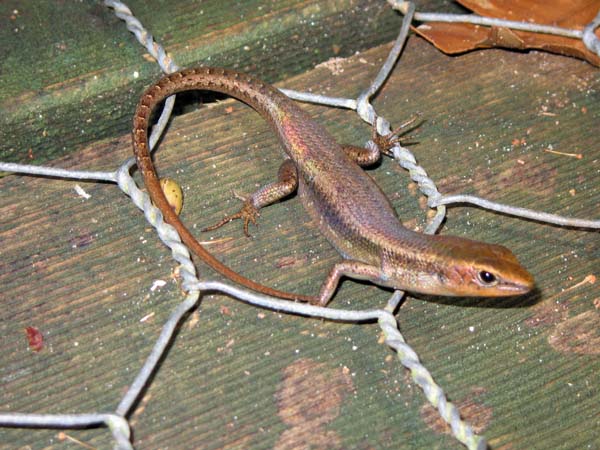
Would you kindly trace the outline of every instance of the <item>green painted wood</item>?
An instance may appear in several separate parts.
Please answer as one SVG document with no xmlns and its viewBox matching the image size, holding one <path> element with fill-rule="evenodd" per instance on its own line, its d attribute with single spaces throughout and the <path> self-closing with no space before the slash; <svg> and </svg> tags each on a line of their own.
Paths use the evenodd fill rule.
<svg viewBox="0 0 600 450">
<path fill-rule="evenodd" d="M 12 162 L 41 163 L 78 150 L 89 143 L 127 132 L 139 93 L 160 75 L 160 69 L 117 17 L 100 2 L 27 2 L 8 0 L 2 3 L 0 19 L 0 71 L 2 78 L 0 89 L 0 158 Z M 382 3 L 373 0 L 356 3 L 348 0 L 319 2 L 303 0 L 270 2 L 258 1 L 205 1 L 200 3 L 179 0 L 175 1 L 134 1 L 127 4 L 181 67 L 209 64 L 250 71 L 272 82 L 300 73 L 333 56 L 348 56 L 357 51 L 392 40 L 397 31 L 398 17 Z"/>
<path fill-rule="evenodd" d="M 6 175 L 0 182 L 0 344 L 0 410 L 30 412 L 112 411 L 149 352 L 166 318 L 182 297 L 172 273 L 176 265 L 140 213 L 118 189 L 111 184 L 79 183 L 92 197 L 86 201 L 75 193 L 72 182 Z M 376 325 L 337 324 L 262 311 L 222 296 L 205 296 L 196 312 L 183 325 L 132 418 L 136 448 L 260 448 L 299 448 L 308 440 L 316 448 L 463 448 L 447 434 L 419 391 L 380 340 Z M 444 232 L 508 245 L 535 275 L 539 289 L 533 295 L 514 300 L 410 298 L 397 313 L 403 333 L 446 392 L 496 449 L 594 448 L 598 447 L 599 287 L 583 280 L 597 272 L 600 249 L 599 235 L 522 221 L 469 208 L 451 208 Z M 375 101 L 376 110 L 396 125 L 418 110 L 424 119 L 411 148 L 443 193 L 472 193 L 516 205 L 585 218 L 599 218 L 597 123 L 600 116 L 600 76 L 595 68 L 580 61 L 548 54 L 487 51 L 449 58 L 413 36 L 401 62 Z M 161 174 L 177 178 L 185 192 L 184 220 L 200 229 L 238 207 L 230 191 L 249 192 L 272 178 L 281 160 L 278 145 L 265 123 L 248 108 L 231 100 L 194 110 L 198 98 L 186 97 L 179 107 L 193 112 L 175 117 L 155 159 Z M 237 223 L 199 238 L 216 241 L 210 249 L 234 269 L 270 286 L 313 294 L 337 256 L 304 213 L 298 199 L 294 198 L 264 210 L 252 239 L 245 239 Z M 343 71 L 322 67 L 292 78 L 288 63 L 280 86 L 355 97 L 376 73 L 390 46 L 374 47 L 339 63 Z M 55 167 L 113 169 L 131 153 L 128 132 L 124 125 L 51 162 Z M 425 222 L 424 201 L 401 168 L 387 158 L 371 172 L 408 225 L 421 228 Z M 343 142 L 362 143 L 371 133 L 351 112 L 304 106 Z M 62 440 L 55 430 L 0 429 L 0 448 L 81 448 Z M 331 306 L 368 309 L 385 303 L 390 293 L 370 285 L 346 280 Z M 110 432 L 101 430 L 67 430 L 68 435 L 99 448 L 111 447 Z M 39 354 L 28 350 L 24 327 L 37 325 L 45 336 L 45 347 Z M 111 27 L 131 53 L 139 52 L 116 20 Z M 266 53 L 254 72 L 277 70 Z M 172 33 L 182 30 L 182 41 L 194 39 L 181 21 Z M 550 149 L 583 155 L 581 159 L 544 152 Z M 201 263 L 198 270 L 205 278 L 219 278 Z M 149 290 L 156 279 L 168 281 L 164 288 Z M 156 76 L 149 62 L 143 80 Z M 143 21 L 159 20 L 150 13 Z M 334 2 L 319 2 L 321 10 Z"/>
</svg>

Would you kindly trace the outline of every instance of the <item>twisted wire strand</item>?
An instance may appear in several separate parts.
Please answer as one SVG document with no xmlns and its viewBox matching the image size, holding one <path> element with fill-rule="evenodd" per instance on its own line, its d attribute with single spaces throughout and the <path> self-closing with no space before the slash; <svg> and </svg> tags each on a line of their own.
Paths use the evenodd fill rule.
<svg viewBox="0 0 600 450">
<path fill-rule="evenodd" d="M 135 159 L 130 157 L 120 168 L 117 172 L 117 179 L 119 188 L 128 195 L 136 206 L 143 211 L 147 220 L 157 231 L 159 237 L 164 244 L 172 250 L 173 258 L 181 264 L 180 274 L 184 281 L 197 281 L 196 274 L 196 269 L 191 259 L 189 251 L 182 242 L 176 230 L 170 225 L 164 221 L 162 214 L 152 203 L 148 195 L 140 190 L 133 179 L 128 172 L 135 163 Z"/>
<path fill-rule="evenodd" d="M 418 13 L 414 16 L 417 21 L 428 22 L 469 23 L 479 25 L 501 27 L 509 28 L 515 30 L 544 34 L 549 34 L 572 38 L 582 38 L 582 30 L 569 29 L 555 26 L 537 24 L 528 22 L 516 21 L 486 17 L 472 14 L 453 14 L 431 13 Z"/>
<path fill-rule="evenodd" d="M 154 226 L 161 241 L 170 248 L 174 259 L 180 264 L 179 273 L 183 280 L 183 285 L 192 284 L 198 281 L 195 268 L 187 248 L 181 241 L 180 237 L 174 228 L 165 222 L 161 212 L 153 206 L 148 195 L 139 190 L 129 173 L 131 167 L 135 164 L 135 160 L 131 158 L 123 164 L 117 172 L 117 179 L 118 185 L 126 194 L 130 196 L 134 204 L 143 211 L 148 222 Z M 179 323 L 185 315 L 189 311 L 196 305 L 200 295 L 198 291 L 189 290 L 186 299 L 176 307 L 163 327 L 161 332 L 143 366 L 138 373 L 134 381 L 117 406 L 117 413 L 124 415 L 129 413 L 132 407 L 153 374 L 171 339 Z M 163 71 L 168 74 L 177 71 L 178 67 L 164 49 L 143 26 L 124 3 L 112 0 L 105 0 L 105 5 L 114 9 L 115 15 L 125 21 L 127 29 L 133 33 L 141 43 L 156 60 Z M 162 113 L 153 128 L 149 141 L 150 152 L 154 149 L 160 137 L 165 130 L 173 108 L 176 96 L 170 96 L 165 102 Z"/>
<path fill-rule="evenodd" d="M 401 364 L 409 369 L 413 381 L 422 389 L 430 403 L 437 409 L 441 417 L 450 425 L 453 436 L 471 450 L 483 450 L 487 448 L 487 443 L 484 437 L 476 435 L 470 425 L 461 419 L 459 410 L 454 404 L 448 401 L 442 388 L 436 383 L 428 370 L 422 365 L 417 354 L 405 341 L 399 330 L 399 326 L 393 314 L 386 312 L 379 317 L 378 323 L 385 335 L 385 343 L 396 351 Z"/>
<path fill-rule="evenodd" d="M 564 28 L 556 26 L 539 24 L 528 22 L 486 17 L 473 14 L 420 13 L 415 13 L 414 17 L 417 21 L 424 22 L 470 23 L 476 25 L 502 27 L 510 29 L 535 33 L 554 35 L 578 39 L 581 39 L 586 47 L 591 51 L 600 56 L 600 39 L 595 35 L 594 31 L 600 24 L 600 9 L 595 19 L 582 30 Z M 410 8 L 411 2 L 400 0 L 387 0 L 391 7 L 405 15 Z"/>
<path fill-rule="evenodd" d="M 583 31 L 582 35 L 582 39 L 585 46 L 591 51 L 595 53 L 600 56 L 600 40 L 595 33 L 596 28 L 600 27 L 600 9 L 598 13 L 591 23 L 586 26 Z"/>
<path fill-rule="evenodd" d="M 125 22 L 127 29 L 135 35 L 138 40 L 148 51 L 155 59 L 165 74 L 169 74 L 178 71 L 179 68 L 161 45 L 156 42 L 153 37 L 133 14 L 129 7 L 123 3 L 115 0 L 105 0 L 104 5 L 113 9 L 116 16 Z M 149 138 L 149 147 L 151 153 L 165 130 L 172 112 L 176 96 L 170 96 L 165 101 L 163 110 Z"/>
<path fill-rule="evenodd" d="M 108 418 L 114 416 L 111 414 L 96 413 L 70 414 L 48 414 L 0 413 L 0 425 L 5 426 L 16 426 L 31 427 L 42 426 L 60 428 L 78 428 L 96 425 L 106 424 Z"/>
<path fill-rule="evenodd" d="M 127 5 L 119 1 L 113 0 L 104 0 L 105 6 L 113 9 L 116 16 L 125 22 L 128 30 L 134 34 L 139 41 L 157 61 L 162 70 L 166 73 L 178 72 L 179 68 L 170 57 L 162 46 L 155 41 L 151 33 L 149 33 L 137 18 L 133 14 Z"/>
<path fill-rule="evenodd" d="M 134 450 L 130 441 L 131 433 L 128 421 L 120 416 L 113 414 L 100 413 L 78 414 L 39 414 L 17 413 L 12 413 L 0 413 L 0 426 L 8 427 L 37 428 L 41 427 L 59 429 L 71 428 L 69 429 L 93 427 L 104 425 L 109 428 L 115 440 L 114 450 Z"/>
<path fill-rule="evenodd" d="M 116 182 L 116 172 L 90 171 L 78 171 L 67 169 L 57 168 L 45 166 L 38 166 L 23 164 L 0 162 L 0 171 L 33 175 L 38 175 L 56 178 L 103 181 Z"/>
<path fill-rule="evenodd" d="M 114 450 L 135 450 L 131 442 L 131 431 L 129 422 L 123 417 L 111 414 L 107 417 L 105 422 L 112 434 L 115 441 Z"/>
<path fill-rule="evenodd" d="M 188 249 L 181 241 L 180 237 L 175 229 L 164 221 L 162 214 L 152 203 L 148 195 L 140 190 L 128 172 L 135 163 L 135 158 L 130 158 L 117 171 L 118 186 L 128 195 L 136 206 L 143 211 L 147 220 L 157 231 L 159 237 L 164 244 L 171 249 L 173 258 L 180 264 L 179 272 L 185 284 L 199 283 L 196 273 L 196 269 L 193 263 Z M 200 292 L 196 290 L 190 290 L 185 300 L 177 306 L 163 327 L 159 336 L 150 354 L 130 387 L 119 403 L 116 413 L 124 416 L 129 413 L 132 406 L 148 382 L 170 341 L 179 323 L 186 313 L 196 305 Z"/>
<path fill-rule="evenodd" d="M 415 11 L 415 4 L 409 3 L 398 35 L 384 63 L 368 88 L 361 93 L 357 100 L 357 113 L 362 119 L 371 124 L 376 120 L 377 132 L 384 137 L 392 132 L 389 122 L 382 117 L 378 117 L 370 100 L 379 90 L 394 68 L 400 56 L 406 42 Z M 435 198 L 441 196 L 434 182 L 427 174 L 425 170 L 417 163 L 416 159 L 410 150 L 402 146 L 397 142 L 392 149 L 394 157 L 401 167 L 407 170 L 411 179 L 416 182 L 419 189 L 426 197 Z M 435 215 L 426 228 L 426 233 L 432 234 L 436 232 L 443 221 L 445 216 L 445 207 L 439 207 Z M 370 141 L 366 145 L 372 148 L 376 144 Z"/>
<path fill-rule="evenodd" d="M 448 195 L 435 198 L 431 198 L 429 204 L 435 206 L 466 203 L 476 205 L 486 209 L 495 211 L 513 216 L 525 218 L 544 223 L 568 227 L 595 229 L 600 229 L 600 220 L 593 220 L 570 218 L 554 214 L 546 213 L 524 208 L 508 206 L 500 203 L 490 201 L 476 196 L 468 195 Z"/>
</svg>

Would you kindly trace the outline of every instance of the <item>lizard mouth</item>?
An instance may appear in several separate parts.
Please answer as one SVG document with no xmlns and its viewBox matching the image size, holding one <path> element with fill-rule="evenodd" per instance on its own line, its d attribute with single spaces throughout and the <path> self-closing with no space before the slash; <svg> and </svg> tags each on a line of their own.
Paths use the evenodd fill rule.
<svg viewBox="0 0 600 450">
<path fill-rule="evenodd" d="M 530 292 L 534 288 L 535 284 L 532 277 L 518 282 L 502 283 L 495 287 L 505 295 L 521 295 Z"/>
</svg>

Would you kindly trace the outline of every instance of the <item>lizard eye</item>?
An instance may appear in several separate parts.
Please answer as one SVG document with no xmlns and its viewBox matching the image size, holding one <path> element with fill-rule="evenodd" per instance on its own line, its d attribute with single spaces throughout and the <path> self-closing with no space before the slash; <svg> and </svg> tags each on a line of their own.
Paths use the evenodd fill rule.
<svg viewBox="0 0 600 450">
<path fill-rule="evenodd" d="M 480 271 L 477 275 L 480 282 L 485 285 L 490 286 L 496 284 L 497 280 L 496 276 L 492 273 L 487 271 Z"/>
</svg>

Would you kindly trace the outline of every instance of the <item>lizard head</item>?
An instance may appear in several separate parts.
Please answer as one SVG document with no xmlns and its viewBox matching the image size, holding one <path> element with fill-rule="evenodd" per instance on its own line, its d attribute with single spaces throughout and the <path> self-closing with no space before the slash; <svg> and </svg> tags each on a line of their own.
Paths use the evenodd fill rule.
<svg viewBox="0 0 600 450">
<path fill-rule="evenodd" d="M 485 296 L 490 297 L 511 296 L 524 294 L 532 290 L 535 284 L 533 277 L 519 262 L 512 252 L 504 246 L 480 242 L 458 237 L 446 236 L 435 236 L 436 243 L 442 251 L 444 262 L 438 276 L 438 281 L 441 285 L 439 294 L 461 296 Z"/>
<path fill-rule="evenodd" d="M 383 252 L 382 269 L 384 276 L 375 281 L 380 284 L 404 290 L 426 294 L 449 296 L 505 297 L 525 294 L 533 289 L 535 285 L 533 277 L 519 262 L 512 252 L 503 246 L 475 241 L 459 237 L 433 235 L 416 243 L 414 260 L 407 260 L 405 254 L 387 250 Z"/>
</svg>

